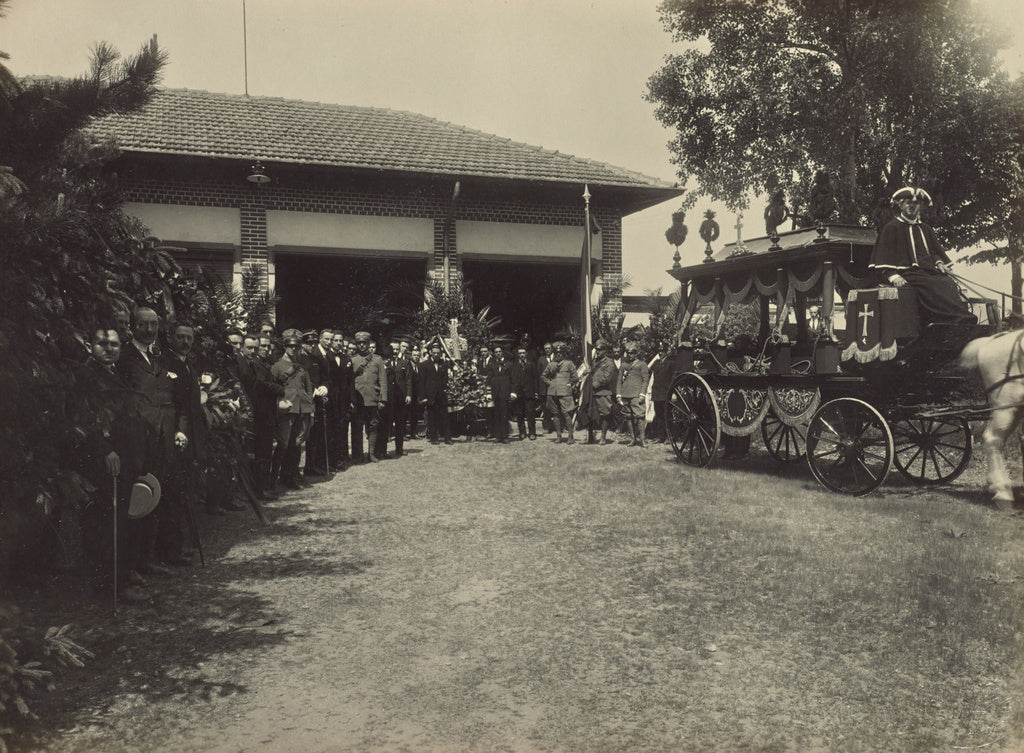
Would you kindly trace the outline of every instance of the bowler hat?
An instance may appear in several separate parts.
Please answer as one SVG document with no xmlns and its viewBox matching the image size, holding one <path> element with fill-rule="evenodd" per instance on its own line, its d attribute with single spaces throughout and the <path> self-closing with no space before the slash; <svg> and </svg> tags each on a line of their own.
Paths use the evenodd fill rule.
<svg viewBox="0 0 1024 753">
<path fill-rule="evenodd" d="M 131 491 L 127 516 L 132 519 L 143 518 L 154 510 L 160 501 L 161 493 L 161 486 L 159 480 L 151 473 L 139 477 L 134 481 Z"/>
</svg>

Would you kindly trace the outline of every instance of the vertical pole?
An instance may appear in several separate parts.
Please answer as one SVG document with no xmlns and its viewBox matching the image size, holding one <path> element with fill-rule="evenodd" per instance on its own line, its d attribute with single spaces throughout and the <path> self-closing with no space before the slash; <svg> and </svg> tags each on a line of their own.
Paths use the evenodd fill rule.
<svg viewBox="0 0 1024 753">
<path fill-rule="evenodd" d="M 248 96 L 247 63 L 247 38 L 246 15 L 246 4 L 245 0 L 242 0 L 243 10 L 243 62 L 244 86 L 245 96 Z"/>
<path fill-rule="evenodd" d="M 592 260 L 592 242 L 590 208 L 590 199 L 589 186 L 585 184 L 583 196 L 585 203 L 585 235 L 582 283 L 583 290 L 581 290 L 582 302 L 582 309 L 581 328 L 583 335 L 583 360 L 587 367 L 590 368 L 591 356 L 590 352 L 592 341 L 591 314 L 591 282 Z"/>
<path fill-rule="evenodd" d="M 820 309 L 823 327 L 823 331 L 830 341 L 834 339 L 833 316 L 835 288 L 835 275 L 834 264 L 830 261 L 824 262 L 822 292 L 822 304 Z"/>
</svg>

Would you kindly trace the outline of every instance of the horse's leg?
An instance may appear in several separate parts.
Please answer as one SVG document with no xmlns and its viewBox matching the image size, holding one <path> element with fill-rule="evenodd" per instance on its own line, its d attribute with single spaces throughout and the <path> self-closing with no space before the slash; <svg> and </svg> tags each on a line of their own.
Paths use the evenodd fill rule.
<svg viewBox="0 0 1024 753">
<path fill-rule="evenodd" d="M 994 495 L 994 501 L 999 509 L 1010 509 L 1014 500 L 1012 487 L 1007 471 L 1003 454 L 1004 443 L 1018 422 L 1015 410 L 1008 408 L 993 410 L 990 420 L 983 433 L 982 438 L 988 465 L 988 477 L 990 490 Z"/>
</svg>

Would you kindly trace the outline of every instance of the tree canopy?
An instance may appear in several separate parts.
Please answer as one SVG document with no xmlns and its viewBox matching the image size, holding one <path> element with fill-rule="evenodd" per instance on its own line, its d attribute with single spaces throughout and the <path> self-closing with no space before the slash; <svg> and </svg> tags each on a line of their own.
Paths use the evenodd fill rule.
<svg viewBox="0 0 1024 753">
<path fill-rule="evenodd" d="M 1019 190 L 1022 111 L 1014 87 L 1000 70 L 997 57 L 1008 37 L 984 24 L 969 0 L 775 0 L 667 0 L 661 5 L 662 21 L 675 40 L 687 45 L 649 79 L 647 97 L 661 122 L 676 132 L 670 145 L 681 179 L 697 181 L 690 205 L 699 191 L 736 209 L 745 208 L 751 191 L 765 195 L 782 188 L 794 204 L 806 208 L 811 177 L 819 170 L 835 175 L 840 222 L 867 222 L 878 203 L 907 182 L 922 186 L 931 192 L 944 219 L 937 229 L 949 245 L 960 247 L 1005 234 L 1010 194 Z"/>
<path fill-rule="evenodd" d="M 152 42 L 124 61 L 108 44 L 96 45 L 88 73 L 73 79 L 16 79 L 5 66 L 0 76 L 0 141 L 4 146 L 0 176 L 0 354 L 0 390 L 7 396 L 0 409 L 0 444 L 8 450 L 0 458 L 0 520 L 10 524 L 12 511 L 29 503 L 73 498 L 75 480 L 68 468 L 67 451 L 75 442 L 75 427 L 65 411 L 74 367 L 85 356 L 84 342 L 93 326 L 111 323 L 115 308 L 172 297 L 171 280 L 179 273 L 173 259 L 153 241 L 143 241 L 143 227 L 122 212 L 116 177 L 108 165 L 119 152 L 113 143 L 96 143 L 81 129 L 94 116 L 116 111 L 128 111 L 144 104 L 153 92 L 167 57 Z"/>
</svg>

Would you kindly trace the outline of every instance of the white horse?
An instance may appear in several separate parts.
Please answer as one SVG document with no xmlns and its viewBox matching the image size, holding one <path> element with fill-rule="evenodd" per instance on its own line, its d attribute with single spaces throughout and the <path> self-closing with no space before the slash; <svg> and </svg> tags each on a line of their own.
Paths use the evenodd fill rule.
<svg viewBox="0 0 1024 753">
<path fill-rule="evenodd" d="M 1015 330 L 973 340 L 967 344 L 960 356 L 960 365 L 965 368 L 979 370 L 992 412 L 982 436 L 988 467 L 988 481 L 997 507 L 1002 510 L 1011 509 L 1014 501 L 1013 491 L 1002 451 L 1005 441 L 1019 424 L 1024 413 L 1024 331 Z"/>
</svg>

